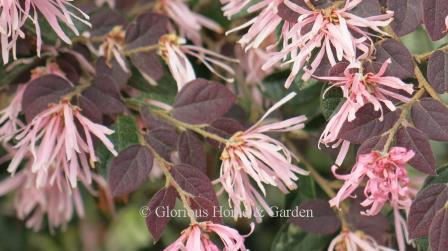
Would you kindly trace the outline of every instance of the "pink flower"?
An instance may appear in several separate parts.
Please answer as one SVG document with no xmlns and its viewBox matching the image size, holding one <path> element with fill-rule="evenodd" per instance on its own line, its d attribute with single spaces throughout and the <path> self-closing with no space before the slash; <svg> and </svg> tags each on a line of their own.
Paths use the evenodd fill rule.
<svg viewBox="0 0 448 251">
<path fill-rule="evenodd" d="M 282 38 L 289 32 L 291 27 L 293 24 L 281 18 L 278 14 L 278 8 L 285 0 L 263 0 L 248 8 L 247 13 L 252 13 L 261 12 L 247 22 L 225 33 L 227 34 L 250 27 L 247 32 L 238 42 L 247 50 L 253 48 L 257 48 L 270 36 L 275 33 L 277 28 L 283 23 L 281 30 Z M 225 13 L 232 14 L 242 9 L 242 8 L 249 3 L 241 1 L 224 0 L 223 2 L 228 4 L 223 8 Z"/>
<path fill-rule="evenodd" d="M 342 250 L 361 251 L 392 251 L 394 250 L 377 244 L 377 242 L 371 237 L 367 235 L 360 231 L 352 232 L 344 229 L 341 233 L 332 240 L 328 248 L 328 251 L 338 251 Z"/>
<path fill-rule="evenodd" d="M 77 179 L 86 179 L 87 183 L 91 183 L 92 175 L 90 168 L 98 160 L 96 156 L 93 142 L 94 136 L 105 145 L 107 149 L 115 155 L 117 154 L 112 143 L 106 136 L 112 134 L 113 131 L 99 124 L 95 124 L 81 114 L 79 108 L 70 104 L 68 101 L 62 101 L 58 104 L 52 104 L 33 119 L 31 123 L 24 128 L 16 137 L 18 143 L 14 146 L 17 150 L 8 168 L 9 172 L 13 173 L 17 170 L 18 166 L 30 151 L 33 158 L 31 169 L 33 173 L 36 173 L 36 188 L 44 187 L 48 182 L 52 182 L 51 169 L 55 167 L 62 169 L 67 181 L 73 188 L 77 187 Z"/>
<path fill-rule="evenodd" d="M 8 63 L 9 59 L 9 53 L 12 49 L 14 59 L 16 59 L 16 42 L 19 37 L 24 39 L 25 33 L 21 30 L 27 19 L 31 19 L 34 24 L 37 37 L 37 52 L 39 56 L 42 45 L 41 31 L 38 18 L 39 16 L 38 11 L 45 18 L 51 27 L 64 42 L 71 44 L 71 41 L 62 28 L 60 24 L 62 23 L 70 29 L 74 34 L 79 35 L 78 30 L 74 23 L 74 19 L 87 25 L 91 25 L 86 21 L 89 17 L 79 9 L 72 5 L 69 0 L 29 0 L 25 1 L 13 0 L 5 0 L 0 2 L 0 27 L 2 54 L 4 64 Z M 79 13 L 79 16 L 69 10 L 72 9 Z"/>
<path fill-rule="evenodd" d="M 14 204 L 18 218 L 26 221 L 26 226 L 36 231 L 42 228 L 45 214 L 48 219 L 48 224 L 51 229 L 59 227 L 64 227 L 71 219 L 75 211 L 78 216 L 82 218 L 84 215 L 84 208 L 80 192 L 77 188 L 71 188 L 64 176 L 62 169 L 54 166 L 48 171 L 52 181 L 39 188 L 36 186 L 36 175 L 31 170 L 31 165 L 29 165 L 11 177 L 10 177 L 0 183 L 0 197 L 11 191 L 16 190 Z M 93 178 L 100 187 L 107 189 L 105 180 L 101 176 L 94 174 Z M 98 193 L 92 188 L 91 184 L 86 183 L 86 180 L 83 180 L 84 185 L 94 196 Z"/>
<path fill-rule="evenodd" d="M 301 78 L 307 81 L 321 63 L 325 55 L 332 66 L 345 59 L 355 66 L 359 57 L 356 52 L 358 50 L 364 53 L 361 58 L 367 57 L 372 50 L 373 42 L 371 37 L 375 35 L 363 29 L 368 28 L 380 34 L 387 34 L 379 29 L 388 25 L 392 20 L 393 12 L 388 12 L 387 14 L 363 18 L 357 16 L 349 12 L 359 4 L 362 0 L 349 0 L 345 1 L 345 5 L 339 9 L 333 5 L 325 9 L 318 9 L 310 10 L 300 6 L 288 0 L 284 0 L 285 5 L 299 14 L 297 23 L 291 25 L 288 31 L 283 33 L 283 39 L 286 43 L 281 51 L 273 54 L 271 58 L 262 68 L 267 69 L 279 61 L 287 59 L 284 64 L 293 64 L 291 73 L 284 86 L 289 87 L 301 69 L 305 69 L 305 73 Z M 310 67 L 303 68 L 308 61 Z M 314 57 L 313 56 L 316 49 L 318 50 Z"/>
<path fill-rule="evenodd" d="M 404 83 L 401 79 L 391 76 L 384 76 L 388 66 L 391 62 L 390 59 L 384 62 L 378 73 L 364 73 L 359 69 L 347 67 L 344 72 L 344 76 L 326 77 L 318 77 L 319 79 L 331 81 L 331 87 L 340 87 L 346 100 L 335 115 L 330 120 L 321 136 L 320 142 L 327 145 L 338 140 L 338 136 L 341 128 L 346 121 L 353 121 L 356 117 L 356 113 L 360 108 L 369 103 L 373 105 L 376 111 L 380 110 L 382 112 L 383 108 L 382 103 L 393 112 L 396 108 L 391 99 L 405 102 L 409 101 L 409 98 L 399 93 L 401 91 L 411 94 L 413 93 L 413 85 Z"/>
<path fill-rule="evenodd" d="M 24 90 L 25 92 L 26 86 L 24 85 L 19 85 L 15 94 L 9 105 L 7 107 L 0 111 L 0 142 L 5 143 L 11 140 L 16 134 L 24 125 L 22 121 L 20 120 L 19 115 L 22 109 L 22 104 L 21 106 Z"/>
<path fill-rule="evenodd" d="M 234 70 L 221 61 L 236 62 L 238 61 L 224 56 L 198 46 L 191 45 L 187 45 L 185 40 L 173 34 L 168 34 L 161 37 L 159 41 L 159 53 L 168 65 L 169 69 L 177 83 L 179 91 L 185 84 L 197 78 L 192 65 L 187 57 L 190 56 L 197 58 L 202 63 L 212 72 L 221 78 L 229 82 L 233 82 L 233 78 L 227 78 L 217 71 L 216 67 L 227 74 L 234 75 Z"/>
<path fill-rule="evenodd" d="M 176 241 L 166 248 L 165 247 L 164 251 L 217 251 L 221 250 L 217 245 L 212 242 L 209 236 L 210 232 L 216 234 L 221 240 L 224 246 L 224 250 L 241 251 L 245 251 L 247 250 L 244 245 L 244 240 L 245 236 L 242 236 L 235 230 L 226 226 L 209 222 L 202 222 L 200 223 L 192 223 L 188 228 L 183 231 L 181 236 Z"/>
<path fill-rule="evenodd" d="M 203 27 L 207 28 L 218 33 L 222 33 L 224 31 L 219 24 L 208 18 L 204 16 L 194 12 L 186 5 L 185 0 L 160 0 L 157 5 L 156 8 L 173 20 L 173 21 L 179 29 L 180 36 L 185 37 L 193 41 L 194 44 L 199 45 L 202 43 L 202 40 L 200 32 Z"/>
<path fill-rule="evenodd" d="M 391 206 L 396 209 L 406 209 L 410 207 L 411 202 L 409 190 L 409 179 L 405 164 L 414 157 L 414 151 L 401 147 L 394 147 L 385 155 L 375 151 L 368 154 L 359 155 L 357 161 L 350 174 L 344 175 L 336 175 L 335 168 L 331 168 L 333 172 L 338 179 L 344 180 L 344 184 L 333 199 L 330 200 L 330 205 L 338 207 L 341 201 L 351 196 L 356 189 L 361 185 L 364 180 L 367 180 L 364 192 L 366 199 L 360 204 L 364 207 L 371 207 L 362 213 L 369 215 L 377 215 L 381 210 L 386 202 L 390 202 Z"/>
<path fill-rule="evenodd" d="M 295 93 L 291 93 L 273 106 L 266 113 L 259 121 L 246 131 L 236 133 L 228 142 L 222 153 L 221 158 L 222 162 L 220 174 L 220 181 L 225 191 L 228 193 L 230 206 L 234 209 L 235 218 L 256 216 L 257 221 L 261 221 L 260 216 L 256 212 L 259 203 L 271 216 L 273 212 L 257 189 L 251 184 L 251 179 L 255 182 L 264 195 L 266 194 L 264 184 L 275 186 L 285 193 L 296 188 L 295 182 L 298 178 L 296 174 L 308 175 L 307 172 L 292 164 L 292 153 L 280 142 L 270 137 L 262 134 L 268 132 L 283 132 L 303 129 L 306 116 L 299 116 L 280 122 L 264 125 L 259 125 L 266 117 L 276 109 L 295 96 Z"/>
<path fill-rule="evenodd" d="M 223 13 L 224 11 L 224 16 L 228 17 L 230 20 L 231 16 L 232 16 L 242 11 L 252 0 L 220 0 L 221 4 L 225 6 L 222 7 Z"/>
</svg>

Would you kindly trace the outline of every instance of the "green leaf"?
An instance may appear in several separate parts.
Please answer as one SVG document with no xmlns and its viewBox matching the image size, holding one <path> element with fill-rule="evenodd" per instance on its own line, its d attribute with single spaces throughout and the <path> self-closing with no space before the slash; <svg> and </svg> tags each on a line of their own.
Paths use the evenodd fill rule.
<svg viewBox="0 0 448 251">
<path fill-rule="evenodd" d="M 342 103 L 343 99 L 343 97 L 342 93 L 339 88 L 332 88 L 325 93 L 325 97 L 321 99 L 321 110 L 322 114 L 325 118 L 328 121 L 331 117 L 336 110 L 337 112 L 339 107 Z M 328 87 L 329 86 L 323 86 L 322 90 L 322 94 L 321 97 L 323 97 L 323 94 Z"/>
<path fill-rule="evenodd" d="M 444 183 L 442 184 L 448 183 L 448 165 L 446 165 L 441 167 L 440 167 L 436 170 L 437 174 L 436 176 L 428 176 L 425 181 L 423 187 L 423 188 L 433 184 L 437 184 Z"/>
</svg>

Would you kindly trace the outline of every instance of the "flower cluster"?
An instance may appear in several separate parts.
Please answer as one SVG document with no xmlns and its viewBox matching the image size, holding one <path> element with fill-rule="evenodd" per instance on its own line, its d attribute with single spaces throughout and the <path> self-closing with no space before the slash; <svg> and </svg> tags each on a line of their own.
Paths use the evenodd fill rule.
<svg viewBox="0 0 448 251">
<path fill-rule="evenodd" d="M 302 129 L 304 126 L 305 116 L 299 116 L 280 122 L 264 125 L 260 125 L 263 120 L 272 112 L 295 96 L 295 93 L 291 93 L 268 110 L 264 116 L 255 124 L 250 128 L 243 132 L 236 133 L 228 142 L 221 156 L 222 164 L 219 178 L 224 190 L 228 193 L 230 206 L 234 209 L 234 213 L 235 217 L 249 217 L 253 216 L 257 217 L 255 213 L 260 204 L 271 216 L 273 212 L 257 189 L 251 184 L 251 179 L 255 182 L 264 195 L 266 195 L 264 184 L 271 185 L 277 187 L 284 193 L 297 188 L 295 182 L 298 178 L 296 174 L 308 175 L 306 171 L 292 164 L 292 153 L 280 142 L 264 134 L 267 132 L 284 132 Z M 262 221 L 258 216 L 257 221 Z"/>
<path fill-rule="evenodd" d="M 8 63 L 11 50 L 15 60 L 16 58 L 16 44 L 18 39 L 25 37 L 24 27 L 27 20 L 30 20 L 34 25 L 37 38 L 37 53 L 39 56 L 42 45 L 42 41 L 41 30 L 38 18 L 40 13 L 46 20 L 59 37 L 60 39 L 71 45 L 71 41 L 61 26 L 62 23 L 78 36 L 79 34 L 78 29 L 74 22 L 81 22 L 86 25 L 90 25 L 88 22 L 89 17 L 82 11 L 71 4 L 69 0 L 32 0 L 26 1 L 13 0 L 9 1 L 0 1 L 0 14 L 2 18 L 0 20 L 0 30 L 2 54 L 4 64 Z"/>
<path fill-rule="evenodd" d="M 358 159 L 350 174 L 346 175 L 342 175 L 336 174 L 333 167 L 333 171 L 338 179 L 344 180 L 344 184 L 334 199 L 330 200 L 330 205 L 338 207 L 341 201 L 351 196 L 356 189 L 361 185 L 363 180 L 367 180 L 364 192 L 367 198 L 360 204 L 365 207 L 370 207 L 370 209 L 366 210 L 365 214 L 370 215 L 374 215 L 378 214 L 386 202 L 390 202 L 392 207 L 402 209 L 409 208 L 411 201 L 408 187 L 409 179 L 406 167 L 407 162 L 414 157 L 414 152 L 401 147 L 392 147 L 386 156 L 376 151 L 358 156 Z"/>
</svg>

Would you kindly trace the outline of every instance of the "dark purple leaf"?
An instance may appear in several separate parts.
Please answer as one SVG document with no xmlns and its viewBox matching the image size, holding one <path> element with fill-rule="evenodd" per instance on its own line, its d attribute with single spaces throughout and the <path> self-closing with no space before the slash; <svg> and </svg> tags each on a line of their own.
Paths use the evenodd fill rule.
<svg viewBox="0 0 448 251">
<path fill-rule="evenodd" d="M 398 119 L 400 115 L 400 109 L 393 112 L 389 112 L 384 114 L 383 121 L 380 121 L 381 111 L 374 111 L 373 105 L 369 104 L 361 108 L 356 114 L 356 119 L 351 122 L 346 122 L 341 129 L 339 136 L 342 139 L 347 140 L 355 144 L 360 144 L 372 137 L 380 134 L 386 131 L 392 127 Z"/>
<path fill-rule="evenodd" d="M 373 137 L 368 139 L 361 144 L 357 152 L 357 155 L 363 154 L 367 154 L 373 151 L 382 151 L 387 139 L 387 137 L 383 136 L 375 136 Z"/>
<path fill-rule="evenodd" d="M 442 38 L 446 35 L 446 28 L 445 19 L 448 15 L 448 5 L 446 0 L 423 0 L 423 21 L 425 25 L 427 31 L 433 41 L 438 40 Z"/>
<path fill-rule="evenodd" d="M 394 11 L 394 18 L 391 24 L 393 31 L 399 36 L 403 36 L 416 30 L 420 24 L 422 20 L 423 13 L 422 12 L 422 4 L 421 0 L 387 0 L 388 9 Z"/>
<path fill-rule="evenodd" d="M 79 62 L 75 57 L 75 56 L 69 53 L 60 53 L 56 60 L 57 60 L 57 64 L 62 71 L 65 75 L 68 80 L 73 83 L 78 83 L 80 76 L 82 73 L 81 68 Z"/>
<path fill-rule="evenodd" d="M 445 203 L 448 198 L 448 187 L 444 184 L 435 184 L 429 186 L 418 192 L 416 197 L 411 206 L 408 218 L 408 225 L 410 238 L 414 239 L 423 237 L 428 236 L 429 228 L 434 216 L 439 209 L 443 207 Z"/>
<path fill-rule="evenodd" d="M 237 132 L 242 131 L 244 131 L 244 127 L 241 123 L 236 120 L 229 118 L 220 118 L 214 121 L 213 121 L 209 127 L 207 127 L 207 131 L 222 137 L 223 138 L 229 138 Z M 213 140 L 208 139 L 209 143 L 213 146 L 217 148 L 221 147 L 221 143 L 214 140 Z"/>
<path fill-rule="evenodd" d="M 169 214 L 160 212 L 164 212 L 169 211 L 174 208 L 177 196 L 177 191 L 173 187 L 169 186 L 158 191 L 151 199 L 148 205 L 148 214 L 146 219 L 146 223 L 148 228 L 152 235 L 155 241 L 159 240 L 166 226 L 170 220 Z"/>
<path fill-rule="evenodd" d="M 188 164 L 194 167 L 199 169 L 205 173 L 207 168 L 207 164 L 206 153 L 204 149 L 202 141 L 193 133 L 189 131 L 185 131 L 180 135 L 178 143 L 178 148 L 180 163 Z"/>
<path fill-rule="evenodd" d="M 435 158 L 428 140 L 426 136 L 419 130 L 412 127 L 403 127 L 398 130 L 397 135 L 397 146 L 401 146 L 414 151 L 415 155 L 409 162 L 414 168 L 424 173 L 431 175 L 435 175 Z"/>
<path fill-rule="evenodd" d="M 124 150 L 112 161 L 109 172 L 109 183 L 113 196 L 120 196 L 132 192 L 142 185 L 147 179 L 153 165 L 153 156 L 149 149 L 140 145 L 132 145 Z"/>
<path fill-rule="evenodd" d="M 394 76 L 402 79 L 411 78 L 415 77 L 414 70 L 414 62 L 412 56 L 407 48 L 399 42 L 389 39 L 381 43 L 377 48 L 376 57 L 376 61 L 374 65 L 377 72 L 383 62 L 390 58 L 392 62 L 387 69 L 385 76 Z"/>
<path fill-rule="evenodd" d="M 162 15 L 154 13 L 146 13 L 137 17 L 135 21 L 129 25 L 126 34 L 126 49 L 134 49 L 140 47 L 157 44 L 159 43 L 159 38 L 163 35 L 167 33 L 168 18 Z"/>
<path fill-rule="evenodd" d="M 177 144 L 178 140 L 178 136 L 175 130 L 169 129 L 157 129 L 151 131 L 144 136 L 147 142 L 160 156 L 169 161 L 171 160 L 171 154 L 175 151 Z"/>
<path fill-rule="evenodd" d="M 448 54 L 441 51 L 437 51 L 432 54 L 429 60 L 428 64 L 427 73 L 429 82 L 438 93 L 444 93 L 448 91 Z"/>
<path fill-rule="evenodd" d="M 96 74 L 96 78 L 100 78 L 95 80 L 94 82 L 98 82 L 102 81 L 100 77 L 106 76 L 111 83 L 113 83 L 116 87 L 115 89 L 119 91 L 121 89 L 125 86 L 130 77 L 130 73 L 127 72 L 123 70 L 123 69 L 114 58 L 111 62 L 106 62 L 105 58 L 104 57 L 100 57 L 97 61 L 95 66 Z"/>
<path fill-rule="evenodd" d="M 173 108 L 172 113 L 175 118 L 187 123 L 196 124 L 200 124 L 209 123 L 222 116 L 233 106 L 236 98 L 234 94 L 226 87 L 218 83 L 202 79 L 196 79 L 186 85 L 177 96 Z"/>
<path fill-rule="evenodd" d="M 351 11 L 352 13 L 361 17 L 369 17 L 382 14 L 381 13 L 381 7 L 378 0 L 370 0 L 366 1 L 362 1 Z"/>
<path fill-rule="evenodd" d="M 92 36 L 103 36 L 110 32 L 113 28 L 117 26 L 122 26 L 123 28 L 126 24 L 126 20 L 124 16 L 119 14 L 117 11 L 108 9 L 102 9 L 92 15 L 91 16 L 91 21 L 92 27 L 91 32 Z"/>
<path fill-rule="evenodd" d="M 61 77 L 54 75 L 46 75 L 30 82 L 27 87 L 24 93 L 22 103 L 22 109 L 25 113 L 26 119 L 29 123 L 36 115 L 48 108 L 48 105 L 52 103 L 59 103 L 60 98 L 69 93 L 73 89 L 71 84 L 65 79 Z"/>
<path fill-rule="evenodd" d="M 198 220 L 203 221 L 211 221 L 218 224 L 222 224 L 222 220 L 220 212 L 219 205 L 214 202 L 210 199 L 199 196 L 193 196 L 189 198 L 189 200 L 190 206 L 194 212 Z"/>
<path fill-rule="evenodd" d="M 94 103 L 88 99 L 82 96 L 80 96 L 79 99 L 78 104 L 81 109 L 81 113 L 88 118 L 93 122 L 101 124 L 103 120 L 101 111 L 100 111 Z"/>
<path fill-rule="evenodd" d="M 82 94 L 83 96 L 91 101 L 103 114 L 110 115 L 122 113 L 126 109 L 118 93 L 118 96 L 113 89 L 103 90 L 98 88 L 98 87 L 94 85 L 86 89 Z M 101 81 L 110 81 L 110 77 L 103 76 Z"/>
<path fill-rule="evenodd" d="M 151 112 L 147 107 L 143 107 L 140 113 L 142 118 L 143 124 L 148 131 L 154 130 L 157 129 L 167 129 L 174 130 L 175 128 L 164 121 L 154 116 Z"/>
<path fill-rule="evenodd" d="M 178 164 L 171 170 L 173 177 L 182 189 L 192 195 L 206 198 L 212 201 L 218 203 L 217 197 L 210 180 L 202 171 L 187 164 Z"/>
<path fill-rule="evenodd" d="M 430 139 L 442 141 L 448 141 L 448 108 L 443 104 L 438 101 L 431 98 L 425 98 L 420 101 L 414 104 L 412 108 L 412 118 L 416 127 L 427 135 Z"/>
<path fill-rule="evenodd" d="M 429 240 L 431 248 L 432 251 L 444 251 L 448 250 L 448 210 L 445 206 L 437 212 L 430 226 L 429 235 Z"/>
<path fill-rule="evenodd" d="M 362 215 L 361 212 L 365 210 L 360 204 L 365 197 L 362 190 L 358 188 L 356 195 L 356 199 L 350 204 L 350 208 L 349 213 L 347 219 L 349 222 L 355 229 L 360 230 L 372 237 L 380 244 L 385 245 L 387 241 L 390 230 L 389 224 L 387 218 L 381 213 L 374 216 L 370 216 Z"/>
<path fill-rule="evenodd" d="M 162 64 L 159 58 L 155 52 L 144 52 L 140 53 L 134 54 L 130 56 L 131 61 L 133 64 L 147 81 L 152 84 L 158 84 L 155 82 L 162 78 L 164 74 L 164 69 Z"/>
<path fill-rule="evenodd" d="M 328 201 L 322 200 L 311 200 L 303 203 L 295 209 L 298 212 L 308 212 L 309 209 L 312 213 L 312 217 L 298 217 L 290 217 L 290 221 L 304 230 L 311 233 L 328 235 L 334 233 L 340 229 L 341 223 L 335 213 L 330 207 Z"/>
</svg>

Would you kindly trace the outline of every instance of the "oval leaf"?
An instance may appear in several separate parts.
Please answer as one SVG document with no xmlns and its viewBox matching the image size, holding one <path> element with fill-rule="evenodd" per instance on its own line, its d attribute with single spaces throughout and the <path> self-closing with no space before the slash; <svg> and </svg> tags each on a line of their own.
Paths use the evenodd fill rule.
<svg viewBox="0 0 448 251">
<path fill-rule="evenodd" d="M 377 73 L 384 61 L 390 58 L 392 62 L 387 69 L 385 76 L 394 76 L 402 79 L 411 78 L 415 77 L 414 70 L 414 62 L 411 54 L 407 48 L 401 43 L 391 39 L 388 39 L 383 42 L 377 47 L 376 58 L 374 66 Z"/>
<path fill-rule="evenodd" d="M 144 183 L 148 177 L 153 165 L 153 155 L 146 147 L 139 145 L 133 145 L 120 152 L 119 154 L 111 163 L 109 174 L 109 184 L 111 188 L 113 196 L 120 196 L 134 191 Z"/>
<path fill-rule="evenodd" d="M 420 101 L 414 104 L 412 108 L 412 118 L 416 127 L 417 128 L 425 133 L 430 139 L 442 141 L 448 141 L 448 108 L 443 104 L 438 101 L 431 98 L 425 98 Z"/>
<path fill-rule="evenodd" d="M 448 91 L 448 54 L 441 51 L 437 51 L 432 54 L 429 60 L 428 64 L 427 73 L 429 82 L 438 93 L 443 93 Z"/>
<path fill-rule="evenodd" d="M 203 142 L 197 138 L 195 134 L 189 131 L 186 131 L 180 135 L 178 143 L 178 147 L 179 157 L 181 163 L 188 164 L 194 167 L 199 169 L 205 173 L 206 172 L 207 164 L 206 153 L 203 147 Z"/>
<path fill-rule="evenodd" d="M 423 13 L 422 12 L 422 4 L 421 0 L 387 0 L 387 5 L 390 10 L 394 11 L 394 18 L 391 26 L 395 33 L 399 36 L 403 36 L 416 30 L 420 24 L 422 20 Z"/>
<path fill-rule="evenodd" d="M 448 209 L 444 207 L 445 208 L 443 208 L 437 212 L 430 226 L 429 235 L 429 240 L 431 248 L 432 251 L 444 251 L 448 250 Z"/>
<path fill-rule="evenodd" d="M 146 223 L 148 228 L 152 235 L 155 241 L 158 241 L 166 226 L 170 220 L 170 216 L 165 214 L 161 215 L 160 211 L 163 210 L 163 212 L 169 211 L 174 208 L 177 196 L 177 191 L 173 187 L 169 186 L 162 189 L 157 192 L 151 199 L 148 205 L 148 214 L 146 219 Z"/>
<path fill-rule="evenodd" d="M 398 130 L 397 135 L 397 145 L 401 146 L 414 151 L 415 155 L 409 162 L 414 168 L 424 173 L 431 175 L 435 175 L 435 158 L 428 140 L 426 136 L 419 130 L 411 127 L 403 127 Z"/>
<path fill-rule="evenodd" d="M 445 19 L 448 15 L 448 5 L 446 0 L 423 0 L 423 20 L 427 31 L 433 41 L 438 40 L 442 38 L 446 35 L 446 28 Z"/>
<path fill-rule="evenodd" d="M 434 184 L 418 192 L 416 197 L 411 206 L 410 211 L 408 217 L 408 222 L 409 232 L 410 238 L 419 238 L 427 236 L 431 222 L 433 221 L 434 216 L 439 209 L 443 207 L 448 197 L 448 187 L 444 184 Z"/>
<path fill-rule="evenodd" d="M 184 122 L 194 124 L 207 124 L 224 115 L 234 104 L 236 97 L 228 88 L 218 83 L 202 79 L 197 79 L 187 84 L 177 96 L 174 105 L 174 109 L 171 111 L 174 117 Z"/>
</svg>

